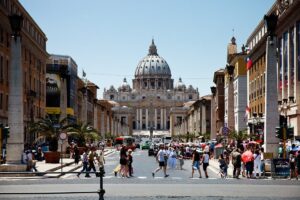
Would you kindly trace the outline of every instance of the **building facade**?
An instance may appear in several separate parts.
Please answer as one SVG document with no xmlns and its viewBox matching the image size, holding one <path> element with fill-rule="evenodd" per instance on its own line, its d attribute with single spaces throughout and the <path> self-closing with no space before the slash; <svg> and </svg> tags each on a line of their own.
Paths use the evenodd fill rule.
<svg viewBox="0 0 300 200">
<path fill-rule="evenodd" d="M 186 87 L 181 78 L 179 80 L 175 85 L 172 77 L 170 68 L 168 64 L 162 57 L 158 55 L 156 47 L 153 40 L 150 46 L 148 55 L 139 62 L 136 68 L 134 78 L 132 81 L 133 87 L 128 84 L 125 78 L 117 91 L 112 85 L 108 90 L 104 89 L 104 99 L 109 100 L 116 101 L 120 107 L 127 108 L 128 112 L 132 114 L 125 115 L 123 111 L 121 115 L 126 123 L 128 123 L 129 129 L 137 132 L 143 130 L 148 130 L 150 129 L 166 131 L 170 129 L 170 112 L 172 107 L 182 107 L 185 102 L 197 100 L 199 96 L 198 90 L 191 86 Z M 128 119 L 130 115 L 133 119 Z M 119 110 L 116 107 L 115 110 Z"/>
<path fill-rule="evenodd" d="M 29 133 L 29 127 L 31 123 L 40 118 L 45 116 L 46 100 L 46 81 L 45 77 L 46 73 L 46 63 L 48 56 L 46 49 L 46 44 L 47 38 L 45 34 L 20 3 L 16 0 L 9 1 L 0 1 L 0 124 L 7 125 L 8 121 L 9 83 L 11 80 L 9 77 L 9 68 L 11 61 L 11 50 L 12 30 L 11 30 L 8 16 L 15 14 L 21 14 L 23 17 L 23 23 L 21 33 L 21 43 L 22 45 L 21 50 L 22 54 L 21 59 L 23 71 L 23 98 L 24 106 L 23 104 L 24 116 L 24 143 L 30 143 L 34 140 L 35 136 Z"/>
<path fill-rule="evenodd" d="M 70 56 L 58 55 L 51 54 L 47 61 L 46 80 L 46 110 L 47 114 L 52 115 L 57 115 L 57 117 L 63 118 L 68 117 L 69 122 L 76 122 L 77 104 L 77 70 L 78 68 L 76 63 Z"/>
</svg>

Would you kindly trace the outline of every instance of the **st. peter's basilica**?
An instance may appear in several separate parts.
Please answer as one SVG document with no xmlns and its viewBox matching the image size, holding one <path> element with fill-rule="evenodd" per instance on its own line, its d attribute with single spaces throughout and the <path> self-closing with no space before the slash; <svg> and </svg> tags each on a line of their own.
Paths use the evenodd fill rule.
<svg viewBox="0 0 300 200">
<path fill-rule="evenodd" d="M 184 119 L 186 112 L 185 105 L 195 101 L 199 99 L 199 91 L 190 84 L 187 88 L 180 77 L 178 81 L 174 86 L 174 79 L 172 79 L 171 69 L 168 64 L 158 53 L 153 39 L 149 49 L 148 55 L 140 60 L 135 70 L 134 78 L 132 81 L 132 88 L 124 77 L 123 83 L 116 89 L 113 85 L 108 90 L 104 89 L 103 98 L 115 104 L 113 109 L 115 114 L 116 120 L 120 121 L 121 126 L 117 132 L 122 135 L 132 134 L 134 132 L 139 132 L 147 130 L 155 130 L 158 132 L 168 131 L 172 125 L 179 122 Z"/>
</svg>

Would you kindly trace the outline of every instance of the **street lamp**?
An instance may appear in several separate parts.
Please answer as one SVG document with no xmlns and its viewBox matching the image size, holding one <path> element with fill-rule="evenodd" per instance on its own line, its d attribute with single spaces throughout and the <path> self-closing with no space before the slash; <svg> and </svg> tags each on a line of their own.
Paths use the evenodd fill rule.
<svg viewBox="0 0 300 200">
<path fill-rule="evenodd" d="M 291 103 L 294 103 L 294 97 L 290 96 L 292 97 L 289 97 L 289 102 L 287 98 L 282 99 L 282 101 L 278 101 L 279 106 L 280 104 L 279 110 L 280 114 L 283 113 L 283 120 L 280 120 L 280 127 L 282 128 L 283 132 L 282 131 L 283 145 L 283 157 L 285 160 L 286 156 L 286 139 L 287 139 L 289 135 L 288 134 L 288 129 L 291 129 L 289 128 L 288 127 L 287 121 L 288 117 L 288 110 L 290 110 L 290 107 Z"/>
<path fill-rule="evenodd" d="M 266 15 L 264 16 L 264 20 L 266 28 L 267 28 L 267 32 L 268 36 L 272 37 L 271 38 L 271 40 L 273 40 L 273 36 L 275 36 L 275 32 L 277 24 L 278 16 L 275 14 L 273 13 L 269 15 L 270 16 Z"/>
<path fill-rule="evenodd" d="M 235 67 L 232 65 L 226 65 L 226 70 L 229 75 L 230 79 L 231 80 L 232 80 L 234 72 Z"/>
<path fill-rule="evenodd" d="M 14 14 L 10 16 L 9 15 L 9 19 L 11 27 L 11 28 L 13 32 L 12 36 L 14 37 L 14 38 L 16 42 L 17 37 L 21 35 L 21 30 L 23 22 L 23 16 L 21 15 Z"/>
<path fill-rule="evenodd" d="M 214 97 L 216 94 L 216 88 L 217 87 L 213 86 L 210 88 L 213 95 Z"/>
</svg>

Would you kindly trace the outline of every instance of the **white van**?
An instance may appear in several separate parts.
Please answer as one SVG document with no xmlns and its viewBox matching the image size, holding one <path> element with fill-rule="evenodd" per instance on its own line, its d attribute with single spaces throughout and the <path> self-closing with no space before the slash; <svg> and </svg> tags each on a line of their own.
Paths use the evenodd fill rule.
<svg viewBox="0 0 300 200">
<path fill-rule="evenodd" d="M 170 136 L 163 136 L 162 141 L 164 144 L 170 144 L 172 140 L 172 137 Z"/>
</svg>

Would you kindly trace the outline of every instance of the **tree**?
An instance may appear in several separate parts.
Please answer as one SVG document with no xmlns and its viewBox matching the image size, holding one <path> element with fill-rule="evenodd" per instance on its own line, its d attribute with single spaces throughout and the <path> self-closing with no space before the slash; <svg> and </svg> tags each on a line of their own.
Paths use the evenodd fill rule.
<svg viewBox="0 0 300 200">
<path fill-rule="evenodd" d="M 233 139 L 235 139 L 239 145 L 241 143 L 245 140 L 248 139 L 249 135 L 247 134 L 246 130 L 244 131 L 235 132 L 237 131 L 231 131 L 228 136 L 228 138 Z"/>
<path fill-rule="evenodd" d="M 52 118 L 48 115 L 47 114 L 46 118 L 42 118 L 38 121 L 31 124 L 29 130 L 29 131 L 31 134 L 36 133 L 38 133 L 39 137 L 36 140 L 36 141 L 42 137 L 47 139 L 46 140 L 49 144 L 49 151 L 57 151 L 58 147 L 58 139 L 59 135 L 62 131 L 66 131 L 66 130 L 68 127 L 67 122 L 67 118 L 65 118 L 60 121 L 59 122 L 56 118 Z"/>
<path fill-rule="evenodd" d="M 71 137 L 75 140 L 77 141 L 78 146 L 85 146 L 86 142 L 89 142 L 101 139 L 97 132 L 97 130 L 92 127 L 88 124 L 85 124 L 81 122 L 77 123 L 79 124 L 72 124 L 69 128 L 68 126 L 67 130 L 70 136 Z"/>
</svg>

